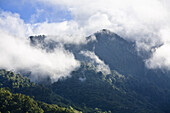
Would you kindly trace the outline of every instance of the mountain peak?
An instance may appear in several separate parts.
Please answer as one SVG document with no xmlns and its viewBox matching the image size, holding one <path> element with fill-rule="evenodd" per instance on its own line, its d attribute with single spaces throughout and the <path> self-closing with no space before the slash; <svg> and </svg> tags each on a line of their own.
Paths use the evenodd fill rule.
<svg viewBox="0 0 170 113">
<path fill-rule="evenodd" d="M 100 29 L 102 30 L 97 31 L 97 33 L 102 33 L 107 34 L 114 33 L 107 29 Z"/>
<path fill-rule="evenodd" d="M 111 41 L 116 40 L 122 42 L 127 43 L 128 41 L 122 38 L 122 37 L 115 33 L 107 29 L 103 29 L 99 31 L 97 31 L 97 32 L 93 34 L 95 36 L 97 40 L 106 41 Z"/>
<path fill-rule="evenodd" d="M 39 35 L 37 36 L 31 36 L 29 37 L 31 44 L 36 45 L 42 43 L 40 44 L 44 43 L 44 41 L 46 37 L 45 35 Z"/>
</svg>

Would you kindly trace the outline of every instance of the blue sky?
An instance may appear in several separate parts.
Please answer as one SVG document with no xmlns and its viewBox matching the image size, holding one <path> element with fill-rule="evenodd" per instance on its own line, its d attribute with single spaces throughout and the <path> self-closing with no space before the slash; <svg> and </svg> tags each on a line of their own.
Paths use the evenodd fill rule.
<svg viewBox="0 0 170 113">
<path fill-rule="evenodd" d="M 0 0 L 0 7 L 1 11 L 8 11 L 13 13 L 17 13 L 21 16 L 19 17 L 25 21 L 23 22 L 30 23 L 34 23 L 47 21 L 50 22 L 59 22 L 67 20 L 71 20 L 71 16 L 70 12 L 63 8 L 59 6 L 57 7 L 59 8 L 55 8 L 48 5 L 42 4 L 44 3 L 35 2 L 31 2 L 31 0 Z"/>
</svg>

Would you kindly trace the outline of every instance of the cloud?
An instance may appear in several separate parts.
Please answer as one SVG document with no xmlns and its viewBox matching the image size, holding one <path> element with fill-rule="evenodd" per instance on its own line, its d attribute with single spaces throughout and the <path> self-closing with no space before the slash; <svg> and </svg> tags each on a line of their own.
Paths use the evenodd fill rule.
<svg viewBox="0 0 170 113">
<path fill-rule="evenodd" d="M 143 0 L 125 0 L 127 1 L 121 0 L 92 0 L 94 1 L 86 0 L 75 1 L 71 0 L 59 0 L 61 1 L 55 0 L 36 0 L 38 1 L 52 6 L 53 7 L 62 6 L 71 13 L 72 17 L 72 21 L 74 21 L 77 25 L 80 30 L 87 36 L 92 34 L 95 32 L 100 30 L 104 28 L 108 29 L 112 31 L 129 40 L 129 39 L 135 41 L 136 41 L 138 48 L 148 50 L 152 47 L 158 44 L 161 37 L 159 37 L 159 33 L 161 29 L 165 26 L 169 26 L 169 21 L 170 17 L 169 14 L 170 8 L 166 5 L 168 4 L 168 0 L 161 1 L 159 0 L 149 0 L 151 1 Z"/>
<path fill-rule="evenodd" d="M 170 37 L 169 39 L 170 33 L 170 29 L 168 28 L 164 29 L 160 31 L 160 36 L 162 40 L 161 39 L 162 45 L 159 47 L 154 49 L 153 52 L 154 50 L 152 57 L 150 59 L 146 60 L 146 63 L 149 68 L 153 68 L 154 69 L 159 68 L 163 69 L 170 70 L 170 55 L 168 51 L 170 50 Z"/>
<path fill-rule="evenodd" d="M 44 50 L 40 49 L 30 46 L 29 40 L 27 40 L 27 29 L 31 29 L 30 32 L 31 33 L 34 31 L 30 28 L 33 26 L 25 24 L 22 20 L 21 20 L 17 14 L 5 13 L 4 12 L 0 14 L 0 57 L 1 55 L 0 62 L 0 68 L 3 68 L 9 70 L 16 70 L 14 71 L 24 70 L 31 71 L 32 75 L 35 75 L 30 77 L 35 80 L 37 80 L 40 75 L 41 78 L 49 76 L 54 81 L 58 80 L 58 78 L 68 76 L 74 70 L 79 67 L 79 63 L 80 62 L 75 59 L 73 54 L 61 47 L 56 47 L 54 51 L 55 52 L 49 53 Z"/>
<path fill-rule="evenodd" d="M 121 32 L 123 28 L 124 29 L 128 30 L 129 27 L 129 31 L 133 30 L 137 32 L 139 28 L 139 30 L 144 28 L 147 24 L 152 25 L 150 24 L 155 24 L 157 25 L 160 21 L 164 20 L 168 13 L 159 0 L 149 0 L 151 1 L 143 0 L 125 0 L 127 1 L 121 0 L 93 0 L 94 1 L 88 0 L 84 0 L 76 1 L 76 2 L 72 0 L 59 0 L 61 1 L 55 0 L 37 0 L 39 1 L 47 4 L 51 4 L 51 6 L 62 6 L 68 9 L 72 15 L 72 18 L 82 27 L 87 27 L 91 24 L 95 23 L 96 21 L 100 21 L 100 23 L 95 25 L 96 27 L 100 26 L 113 29 L 116 33 L 117 31 Z M 97 30 L 95 29 L 90 34 Z M 98 29 L 100 30 L 101 27 Z M 94 18 L 93 20 L 91 19 Z"/>
<path fill-rule="evenodd" d="M 109 66 L 104 63 L 105 62 L 100 59 L 99 58 L 96 54 L 95 56 L 95 53 L 90 51 L 82 51 L 79 53 L 85 56 L 90 58 L 90 62 L 94 65 L 97 72 L 101 72 L 105 74 L 110 74 L 111 72 Z"/>
<path fill-rule="evenodd" d="M 4 56 L 2 61 L 7 61 L 8 63 L 8 58 L 17 62 L 11 64 L 12 68 L 19 68 L 20 63 L 22 68 L 24 64 L 32 63 L 33 65 L 29 66 L 38 67 L 34 70 L 43 70 L 47 66 L 49 70 L 48 73 L 52 72 L 57 73 L 64 73 L 64 70 L 68 70 L 68 73 L 75 69 L 78 65 L 77 61 L 74 58 L 73 54 L 67 51 L 60 47 L 57 47 L 54 53 L 47 53 L 44 51 L 30 47 L 25 38 L 31 35 L 47 35 L 49 39 L 60 42 L 64 44 L 78 44 L 87 43 L 85 37 L 94 33 L 104 28 L 112 31 L 125 38 L 125 39 L 135 41 L 137 45 L 137 49 L 140 51 L 142 49 L 149 51 L 152 47 L 163 44 L 162 46 L 153 51 L 153 55 L 150 59 L 146 60 L 146 63 L 149 68 L 159 68 L 166 67 L 168 70 L 170 66 L 169 60 L 170 58 L 168 54 L 164 54 L 168 51 L 169 45 L 168 34 L 170 26 L 170 21 L 169 23 L 170 15 L 170 9 L 168 3 L 170 2 L 167 0 L 102 0 L 81 0 L 77 1 L 73 0 L 36 0 L 35 2 L 32 0 L 33 4 L 39 3 L 43 3 L 45 5 L 43 6 L 54 7 L 51 9 L 55 9 L 59 8 L 67 12 L 71 15 L 71 20 L 66 18 L 67 19 L 59 22 L 49 22 L 48 19 L 44 22 L 35 23 L 37 18 L 38 20 L 44 12 L 43 8 L 37 9 L 37 13 L 31 17 L 34 23 L 26 23 L 21 19 L 19 14 L 1 11 L 0 14 L 0 24 L 1 38 L 0 44 L 2 48 L 8 48 L 8 43 L 14 46 L 15 50 L 12 47 L 6 50 L 6 55 L 5 51 L 1 52 Z M 23 57 L 19 58 L 16 56 L 21 55 L 25 51 L 21 48 L 23 48 L 31 54 L 25 54 L 30 57 Z M 58 67 L 58 66 L 54 61 L 58 62 L 57 58 L 63 61 L 63 68 Z M 44 65 L 40 60 L 40 63 L 38 58 L 39 54 L 44 60 Z M 50 10 L 45 10 L 46 14 L 50 13 Z M 37 63 L 32 58 L 37 58 Z M 6 41 L 7 44 L 1 44 Z M 5 40 L 9 38 L 9 42 Z M 61 58 L 59 54 L 59 57 L 57 53 L 61 54 Z M 64 61 L 63 58 L 68 60 Z M 67 75 L 66 72 L 63 76 Z M 57 59 L 53 59 L 54 56 Z M 59 71 L 55 71 L 56 68 Z M 6 39 L 3 37 L 8 37 Z M 0 48 L 1 51 L 4 50 Z M 21 62 L 22 58 L 24 60 Z M 70 69 L 65 69 L 68 67 Z"/>
<path fill-rule="evenodd" d="M 29 24 L 25 24 L 23 20 L 21 19 L 20 18 L 19 14 L 15 13 L 14 14 L 10 12 L 0 11 L 0 30 L 2 30 L 11 34 L 18 37 L 25 37 L 29 35 L 31 31 L 30 26 Z"/>
<path fill-rule="evenodd" d="M 58 42 L 61 42 L 65 44 L 66 43 L 81 44 L 86 42 L 85 35 L 82 29 L 80 28 L 79 27 L 77 23 L 73 21 L 62 21 L 64 22 L 56 23 L 50 23 L 46 22 L 35 24 L 33 26 L 34 30 L 33 31 L 33 35 L 37 35 L 42 34 L 48 36 L 48 38 Z"/>
<path fill-rule="evenodd" d="M 111 0 L 80 0 L 75 2 L 75 0 L 59 0 L 61 1 L 55 0 L 37 0 L 37 1 L 53 6 L 51 7 L 62 6 L 71 13 L 73 21 L 75 21 L 80 28 L 81 28 L 85 35 L 89 35 L 103 28 L 108 29 L 118 34 L 128 40 L 136 41 L 138 51 L 142 50 L 149 51 L 154 47 L 157 46 L 158 48 L 153 52 L 153 56 L 146 61 L 146 65 L 150 68 L 160 68 L 165 67 L 169 69 L 170 65 L 169 61 L 170 59 L 169 55 L 165 54 L 168 50 L 170 45 L 164 38 L 164 33 L 161 32 L 166 28 L 170 28 L 170 14 L 169 1 L 167 0 Z M 159 47 L 158 46 L 162 44 L 164 45 Z"/>
</svg>

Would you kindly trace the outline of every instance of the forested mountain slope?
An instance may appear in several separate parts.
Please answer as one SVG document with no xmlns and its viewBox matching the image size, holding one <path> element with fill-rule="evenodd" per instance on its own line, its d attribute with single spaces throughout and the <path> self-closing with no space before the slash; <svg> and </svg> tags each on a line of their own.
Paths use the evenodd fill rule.
<svg viewBox="0 0 170 113">
<path fill-rule="evenodd" d="M 73 53 L 76 59 L 80 61 L 81 65 L 78 69 L 72 72 L 69 77 L 61 78 L 55 82 L 51 83 L 49 78 L 38 83 L 34 83 L 29 80 L 29 73 L 27 73 L 27 70 L 22 70 L 20 73 L 26 72 L 26 78 L 19 74 L 16 74 L 10 71 L 0 70 L 0 88 L 9 87 L 13 96 L 15 96 L 15 93 L 20 93 L 31 96 L 34 96 L 34 99 L 48 103 L 46 104 L 44 103 L 39 106 L 41 102 L 37 102 L 39 108 L 42 109 L 42 105 L 46 107 L 52 105 L 47 105 L 50 104 L 58 104 L 51 107 L 58 106 L 63 106 L 63 109 L 73 110 L 71 108 L 77 109 L 78 111 L 95 113 L 93 112 L 105 112 L 103 111 L 118 113 L 170 113 L 170 81 L 170 73 L 167 71 L 163 71 L 159 69 L 148 69 L 145 65 L 146 56 L 140 56 L 136 50 L 134 42 L 127 41 L 116 34 L 105 29 L 104 29 L 86 38 L 88 41 L 84 44 L 77 45 L 75 44 L 62 44 L 50 39 L 48 40 L 46 36 L 42 35 L 38 36 L 33 36 L 29 37 L 31 46 L 40 48 L 44 49 L 48 52 L 52 52 L 58 45 L 62 45 L 66 50 Z M 149 53 L 143 54 L 145 55 Z"/>
<path fill-rule="evenodd" d="M 53 112 L 60 113 L 78 113 L 81 111 L 93 112 L 97 112 L 101 113 L 103 112 L 99 109 L 97 109 L 87 108 L 85 105 L 81 106 L 77 104 L 77 105 L 70 101 L 60 96 L 56 93 L 54 93 L 50 87 L 51 86 L 48 86 L 41 84 L 34 83 L 29 80 L 30 79 L 19 74 L 15 74 L 15 73 L 11 71 L 7 71 L 2 69 L 1 71 L 0 69 L 0 97 L 1 95 L 0 102 L 0 112 L 6 112 L 8 111 L 16 113 L 22 112 L 26 112 L 22 110 L 25 110 L 29 112 L 35 112 L 55 113 Z M 77 109 L 79 110 L 74 110 Z M 17 105 L 17 109 L 16 107 Z"/>
</svg>

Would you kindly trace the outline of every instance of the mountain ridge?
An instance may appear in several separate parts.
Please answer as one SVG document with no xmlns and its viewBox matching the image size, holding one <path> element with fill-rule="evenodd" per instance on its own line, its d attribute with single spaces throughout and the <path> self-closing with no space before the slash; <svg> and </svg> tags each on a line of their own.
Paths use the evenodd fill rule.
<svg viewBox="0 0 170 113">
<path fill-rule="evenodd" d="M 96 107 L 106 111 L 110 110 L 117 113 L 132 112 L 144 112 L 153 113 L 157 112 L 168 113 L 170 110 L 168 106 L 170 105 L 169 97 L 170 93 L 170 78 L 169 73 L 164 73 L 158 69 L 153 70 L 149 69 L 145 66 L 144 58 L 139 55 L 134 42 L 130 42 L 124 39 L 118 35 L 105 29 L 91 35 L 88 37 L 86 37 L 88 43 L 78 45 L 74 44 L 62 44 L 51 39 L 47 40 L 48 36 L 43 35 L 37 36 L 33 36 L 29 37 L 31 46 L 40 48 L 48 52 L 52 52 L 56 47 L 61 46 L 67 51 L 74 55 L 76 60 L 79 60 L 81 64 L 80 68 L 72 72 L 69 77 L 61 78 L 57 81 L 51 84 L 46 84 L 54 93 L 70 101 L 75 105 L 86 106 L 95 109 Z M 109 73 L 105 73 L 100 70 L 101 67 L 109 69 L 110 71 Z"/>
</svg>

